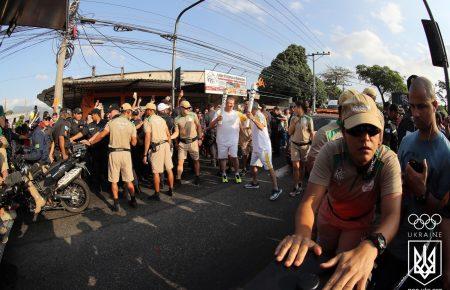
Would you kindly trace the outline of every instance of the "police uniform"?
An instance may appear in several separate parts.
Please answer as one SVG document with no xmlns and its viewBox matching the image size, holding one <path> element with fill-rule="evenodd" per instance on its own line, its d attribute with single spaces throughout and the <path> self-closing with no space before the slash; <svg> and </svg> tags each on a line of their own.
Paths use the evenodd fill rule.
<svg viewBox="0 0 450 290">
<path fill-rule="evenodd" d="M 162 173 L 166 170 L 167 171 L 173 168 L 170 146 L 167 133 L 168 129 L 166 122 L 164 119 L 157 115 L 153 115 L 144 120 L 144 129 L 145 133 L 151 132 L 151 148 L 149 152 L 147 152 L 149 155 L 153 173 L 156 174 Z"/>
<path fill-rule="evenodd" d="M 83 132 L 83 131 L 86 126 L 85 122 L 82 120 L 78 121 L 75 119 L 71 118 L 70 120 L 69 118 L 70 128 L 70 137 L 72 137 L 81 132 Z"/>
<path fill-rule="evenodd" d="M 197 128 L 198 118 L 196 114 L 192 112 L 188 112 L 185 116 L 180 115 L 175 118 L 175 126 L 178 127 L 179 133 L 179 143 L 178 156 L 179 160 L 185 160 L 187 157 L 188 152 L 193 160 L 199 160 L 199 150 Z"/>
<path fill-rule="evenodd" d="M 121 116 L 110 120 L 104 129 L 109 130 L 110 139 L 109 140 L 108 173 L 108 179 L 110 182 L 117 183 L 121 175 L 123 182 L 131 182 L 134 180 L 132 166 L 132 161 L 130 149 L 130 141 L 132 137 L 137 137 L 136 127 L 126 118 Z"/>
<path fill-rule="evenodd" d="M 307 156 L 309 151 L 313 132 L 314 132 L 314 127 L 312 118 L 306 115 L 300 116 L 302 117 L 297 116 L 293 117 L 290 124 L 290 129 L 289 131 L 293 132 L 290 139 L 290 143 L 291 161 L 306 161 Z"/>
<path fill-rule="evenodd" d="M 61 152 L 60 153 L 59 138 L 61 136 L 63 136 L 65 141 L 65 146 L 66 150 L 67 150 L 69 143 L 70 130 L 71 126 L 70 122 L 66 119 L 60 118 L 55 124 L 52 130 L 52 140 L 54 141 L 55 145 L 55 155 L 56 159 L 62 157 L 60 156 Z"/>
</svg>

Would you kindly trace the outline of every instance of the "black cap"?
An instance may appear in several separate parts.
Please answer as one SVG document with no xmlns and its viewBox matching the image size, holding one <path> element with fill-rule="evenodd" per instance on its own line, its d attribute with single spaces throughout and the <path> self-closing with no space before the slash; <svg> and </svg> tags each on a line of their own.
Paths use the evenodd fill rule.
<svg viewBox="0 0 450 290">
<path fill-rule="evenodd" d="M 92 115 L 96 114 L 100 116 L 101 116 L 101 110 L 97 108 L 93 108 L 95 109 L 92 109 L 90 114 Z"/>
<path fill-rule="evenodd" d="M 82 109 L 78 107 L 74 109 L 73 113 L 76 114 L 82 114 Z"/>
<path fill-rule="evenodd" d="M 44 111 L 43 114 L 43 118 L 50 117 L 50 115 L 48 111 Z"/>
</svg>

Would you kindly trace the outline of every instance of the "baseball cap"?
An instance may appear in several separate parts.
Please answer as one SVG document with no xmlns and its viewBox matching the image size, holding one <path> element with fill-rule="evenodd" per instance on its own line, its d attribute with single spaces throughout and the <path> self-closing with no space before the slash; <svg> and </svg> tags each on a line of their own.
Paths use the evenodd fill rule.
<svg viewBox="0 0 450 290">
<path fill-rule="evenodd" d="M 121 110 L 123 111 L 132 110 L 132 106 L 128 103 L 124 103 L 123 105 L 122 103 Z"/>
<path fill-rule="evenodd" d="M 356 126 L 363 124 L 369 124 L 383 130 L 383 125 L 380 119 L 380 113 L 373 99 L 367 95 L 359 93 L 355 90 L 351 90 L 343 93 L 351 94 L 341 105 L 342 120 L 346 129 L 350 129 Z"/>
<path fill-rule="evenodd" d="M 73 113 L 76 114 L 82 114 L 82 109 L 78 107 L 74 109 Z"/>
<path fill-rule="evenodd" d="M 156 110 L 156 105 L 152 102 L 150 102 L 146 104 L 145 109 L 146 110 Z"/>
<path fill-rule="evenodd" d="M 187 101 L 182 101 L 180 104 L 180 106 L 186 109 L 192 108 L 191 107 L 191 106 L 189 102 Z"/>
<path fill-rule="evenodd" d="M 95 107 L 92 111 L 91 109 L 91 115 L 94 115 L 95 114 L 100 116 L 101 114 L 101 113 L 100 109 L 96 108 Z"/>
<path fill-rule="evenodd" d="M 348 89 L 341 93 L 338 100 L 338 106 L 341 106 L 346 100 L 351 98 L 354 94 L 358 94 L 358 92 L 356 90 L 352 89 Z"/>
<path fill-rule="evenodd" d="M 261 109 L 261 106 L 256 102 L 254 102 L 253 105 L 252 110 L 256 110 Z"/>
<path fill-rule="evenodd" d="M 159 111 L 163 111 L 171 107 L 166 104 L 162 102 L 163 103 L 159 103 L 157 107 L 158 112 Z"/>
<path fill-rule="evenodd" d="M 377 95 L 377 91 L 373 87 L 369 87 L 365 89 L 364 88 L 363 94 L 365 94 L 371 97 L 375 100 Z"/>
</svg>

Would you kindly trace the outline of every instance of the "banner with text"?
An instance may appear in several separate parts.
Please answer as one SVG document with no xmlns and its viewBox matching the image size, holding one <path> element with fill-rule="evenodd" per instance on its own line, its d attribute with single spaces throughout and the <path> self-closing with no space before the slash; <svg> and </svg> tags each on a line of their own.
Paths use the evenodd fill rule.
<svg viewBox="0 0 450 290">
<path fill-rule="evenodd" d="M 243 96 L 247 95 L 246 81 L 245 77 L 228 74 L 214 71 L 205 70 L 205 93 L 212 94 L 223 94 L 225 89 L 228 95 Z"/>
</svg>

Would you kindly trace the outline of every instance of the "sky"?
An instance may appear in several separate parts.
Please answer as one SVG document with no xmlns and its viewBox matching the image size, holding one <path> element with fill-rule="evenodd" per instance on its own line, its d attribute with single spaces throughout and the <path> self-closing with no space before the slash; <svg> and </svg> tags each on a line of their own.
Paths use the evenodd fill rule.
<svg viewBox="0 0 450 290">
<path fill-rule="evenodd" d="M 274 57 L 292 43 L 305 46 L 307 53 L 329 51 L 331 56 L 325 56 L 316 61 L 316 72 L 320 73 L 333 66 L 342 66 L 354 71 L 356 65 L 387 65 L 406 77 L 413 74 L 426 76 L 434 82 L 444 79 L 443 70 L 432 66 L 425 34 L 420 19 L 429 19 L 422 0 L 379 1 L 371 0 L 207 0 L 183 15 L 178 29 L 179 35 L 207 43 L 212 46 L 239 54 L 262 65 L 269 65 Z M 134 45 L 112 42 L 101 42 L 96 39 L 101 33 L 109 38 L 125 38 L 170 48 L 170 42 L 158 35 L 140 32 L 115 32 L 112 27 L 99 27 L 95 30 L 87 25 L 79 28 L 79 35 L 85 39 L 74 40 L 75 52 L 69 65 L 64 72 L 64 76 L 77 78 L 91 75 L 91 66 L 95 65 L 97 74 L 119 73 L 122 66 L 128 72 L 171 68 L 171 55 L 165 51 L 152 51 L 139 49 Z M 12 45 L 12 50 L 22 48 L 17 43 L 27 35 L 23 32 L 5 38 L 0 49 L 0 102 L 10 108 L 19 105 L 42 104 L 35 97 L 43 90 L 54 85 L 56 73 L 55 52 L 60 39 L 52 31 L 53 38 L 9 55 L 2 51 Z M 79 13 L 85 17 L 137 25 L 172 34 L 175 19 L 180 10 L 196 1 L 192 0 L 81 0 Z M 203 49 L 187 43 L 179 42 L 179 49 L 208 55 L 210 60 L 193 60 L 181 54 L 177 59 L 177 66 L 181 66 L 183 70 L 196 70 L 213 69 L 247 77 L 248 88 L 258 78 L 259 69 L 249 69 L 245 66 L 207 49 Z M 450 17 L 449 0 L 428 0 L 435 19 L 439 23 L 446 47 L 450 52 Z M 351 80 L 351 85 L 359 90 L 365 87 L 356 77 Z M 86 40 L 85 32 L 94 46 Z M 36 30 L 28 33 L 36 33 L 45 31 Z"/>
</svg>

